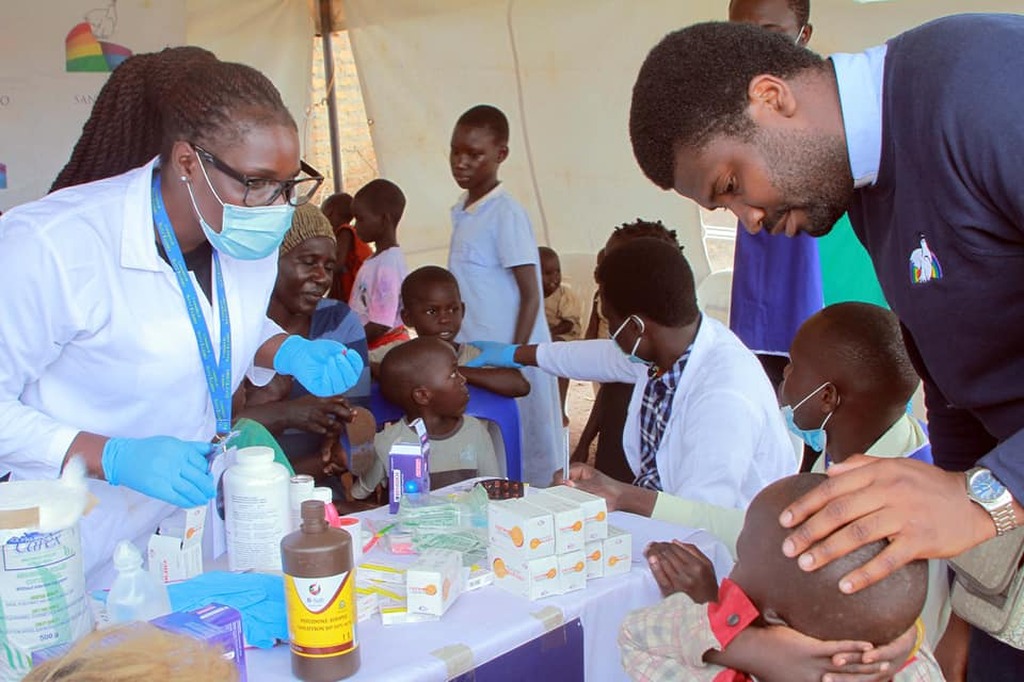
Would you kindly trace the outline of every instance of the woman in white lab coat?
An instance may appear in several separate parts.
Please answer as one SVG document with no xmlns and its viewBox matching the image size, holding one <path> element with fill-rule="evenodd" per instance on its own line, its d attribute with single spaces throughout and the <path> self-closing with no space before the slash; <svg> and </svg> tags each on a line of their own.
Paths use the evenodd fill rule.
<svg viewBox="0 0 1024 682">
<path fill-rule="evenodd" d="M 55 478 L 73 455 L 84 459 L 99 505 L 82 520 L 83 554 L 89 587 L 104 586 L 111 577 L 110 557 L 117 540 L 128 538 L 143 548 L 149 534 L 178 507 L 201 506 L 215 494 L 207 462 L 217 439 L 229 433 L 231 396 L 246 374 L 257 384 L 266 382 L 275 371 L 291 375 L 316 395 L 340 394 L 357 380 L 363 362 L 340 343 L 286 336 L 265 314 L 276 275 L 277 247 L 289 227 L 294 206 L 310 199 L 323 179 L 299 158 L 298 129 L 268 78 L 246 66 L 222 62 L 201 49 L 177 48 L 131 58 L 115 70 L 101 93 L 72 157 L 49 196 L 6 212 L 0 220 L 0 289 L 4 297 L 4 313 L 0 318 L 0 469 L 17 478 Z"/>
</svg>

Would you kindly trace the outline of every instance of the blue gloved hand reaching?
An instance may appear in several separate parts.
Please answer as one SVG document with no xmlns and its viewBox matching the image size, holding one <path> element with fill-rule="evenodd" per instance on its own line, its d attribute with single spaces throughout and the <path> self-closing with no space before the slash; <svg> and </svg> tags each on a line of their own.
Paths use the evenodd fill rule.
<svg viewBox="0 0 1024 682">
<path fill-rule="evenodd" d="M 363 360 L 358 353 L 337 342 L 325 339 L 309 340 L 297 335 L 291 335 L 281 345 L 274 358 L 274 368 L 278 373 L 293 376 L 312 394 L 319 397 L 327 397 L 342 394 L 357 383 L 364 366 Z"/>
<path fill-rule="evenodd" d="M 208 471 L 207 456 L 214 448 L 213 443 L 186 441 L 167 436 L 157 436 L 142 439 L 124 438 L 112 438 L 107 441 L 102 452 L 101 463 L 106 480 L 112 485 L 122 485 L 149 496 L 183 508 L 202 506 L 215 496 L 214 479 Z"/>
<path fill-rule="evenodd" d="M 480 355 L 466 363 L 465 366 L 470 368 L 487 367 L 511 368 L 518 369 L 524 366 L 514 360 L 514 355 L 519 346 L 515 344 L 508 344 L 500 342 L 484 341 L 473 341 L 468 344 L 482 351 Z"/>
</svg>

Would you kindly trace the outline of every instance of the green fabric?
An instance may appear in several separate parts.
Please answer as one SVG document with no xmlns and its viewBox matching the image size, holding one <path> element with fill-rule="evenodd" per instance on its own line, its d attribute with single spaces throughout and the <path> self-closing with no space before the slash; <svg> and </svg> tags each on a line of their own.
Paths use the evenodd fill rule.
<svg viewBox="0 0 1024 682">
<path fill-rule="evenodd" d="M 865 249 L 853 231 L 849 218 L 844 214 L 829 234 L 817 240 L 821 268 L 824 306 L 847 301 L 859 301 L 874 304 L 888 308 L 872 263 Z"/>
<path fill-rule="evenodd" d="M 275 454 L 275 461 L 285 467 L 291 476 L 295 474 L 294 470 L 281 447 L 273 436 L 262 424 L 247 418 L 240 418 L 233 425 L 232 430 L 238 434 L 230 441 L 229 445 L 241 448 L 253 446 L 264 446 L 271 447 Z"/>
</svg>

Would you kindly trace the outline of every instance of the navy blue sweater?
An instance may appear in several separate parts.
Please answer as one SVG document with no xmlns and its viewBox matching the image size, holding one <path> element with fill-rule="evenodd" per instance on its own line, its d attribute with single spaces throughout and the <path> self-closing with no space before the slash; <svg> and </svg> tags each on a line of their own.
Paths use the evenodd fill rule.
<svg viewBox="0 0 1024 682">
<path fill-rule="evenodd" d="M 857 190 L 849 213 L 856 232 L 872 257 L 887 300 L 903 322 L 909 349 L 925 381 L 935 461 L 950 468 L 963 468 L 979 457 L 1006 484 L 1017 500 L 1024 501 L 1024 15 L 963 15 L 936 20 L 890 40 L 885 61 L 882 114 L 883 143 L 877 184 Z"/>
</svg>

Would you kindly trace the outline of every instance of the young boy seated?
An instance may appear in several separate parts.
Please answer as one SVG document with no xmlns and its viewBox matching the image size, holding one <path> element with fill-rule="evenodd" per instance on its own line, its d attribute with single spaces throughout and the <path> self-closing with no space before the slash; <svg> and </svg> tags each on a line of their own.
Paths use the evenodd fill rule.
<svg viewBox="0 0 1024 682">
<path fill-rule="evenodd" d="M 868 303 L 846 302 L 831 305 L 808 318 L 796 332 L 790 350 L 790 361 L 784 370 L 779 395 L 790 430 L 821 456 L 814 465 L 813 471 L 823 472 L 829 464 L 841 462 L 854 454 L 862 453 L 879 457 L 909 457 L 932 463 L 927 436 L 917 419 L 907 413 L 906 406 L 920 381 L 906 351 L 897 317 L 889 310 Z"/>
<path fill-rule="evenodd" d="M 927 588 L 927 569 L 925 561 L 914 561 L 870 588 L 850 595 L 839 592 L 840 577 L 883 551 L 887 541 L 877 541 L 810 573 L 802 570 L 795 559 L 785 557 L 780 549 L 789 532 L 778 523 L 782 509 L 826 479 L 823 474 L 796 474 L 769 485 L 751 501 L 737 545 L 738 559 L 728 578 L 718 587 L 711 563 L 692 545 L 686 553 L 686 572 L 691 576 L 684 591 L 671 595 L 660 604 L 631 613 L 624 622 L 619 637 L 624 669 L 635 680 L 740 680 L 753 678 L 792 679 L 794 662 L 781 647 L 767 646 L 757 639 L 758 632 L 770 625 L 783 625 L 818 640 L 858 643 L 853 652 L 889 643 L 913 627 L 921 611 Z M 942 674 L 929 651 L 922 646 L 923 632 L 919 629 L 918 641 L 905 666 L 895 673 L 896 682 L 942 680 Z"/>
<path fill-rule="evenodd" d="M 499 368 L 469 368 L 463 366 L 478 355 L 480 351 L 470 344 L 460 344 L 454 340 L 460 330 L 465 311 L 458 284 L 451 272 L 439 266 L 424 266 L 410 273 L 403 282 L 401 287 L 402 309 L 401 317 L 406 326 L 415 330 L 418 337 L 436 337 L 448 343 L 457 352 L 460 371 L 468 383 L 508 397 L 520 397 L 529 394 L 530 386 L 520 370 Z M 391 349 L 404 342 L 397 341 L 370 352 L 371 369 L 379 379 L 379 364 Z"/>
<path fill-rule="evenodd" d="M 403 409 L 406 418 L 386 427 L 375 437 L 374 444 L 377 455 L 366 471 L 352 471 L 358 478 L 353 482 L 351 493 L 357 499 L 365 499 L 381 484 L 386 482 L 389 449 L 396 442 L 418 443 L 418 438 L 408 423 L 421 417 L 429 435 L 431 447 L 430 464 L 431 485 L 434 489 L 477 476 L 501 476 L 492 440 L 484 423 L 473 417 L 464 414 L 469 397 L 465 378 L 461 375 L 454 347 L 437 337 L 421 337 L 399 345 L 389 352 L 380 365 L 380 382 L 383 396 Z"/>
<path fill-rule="evenodd" d="M 569 286 L 562 283 L 560 261 L 557 252 L 548 247 L 539 247 L 539 254 L 541 269 L 545 316 L 553 341 L 570 341 L 582 339 L 581 315 L 582 315 L 580 302 Z M 563 426 L 568 426 L 568 418 L 565 410 L 569 379 L 564 377 L 558 377 L 561 412 L 563 416 Z"/>
<path fill-rule="evenodd" d="M 374 244 L 375 254 L 363 263 L 356 275 L 348 304 L 363 324 L 370 350 L 399 339 L 408 339 L 409 335 L 400 318 L 400 287 L 408 271 L 405 259 L 397 240 L 397 229 L 405 207 L 405 196 L 395 184 L 383 179 L 375 179 L 359 190 L 354 197 L 351 210 L 354 217 L 356 234 L 363 242 Z"/>
</svg>

